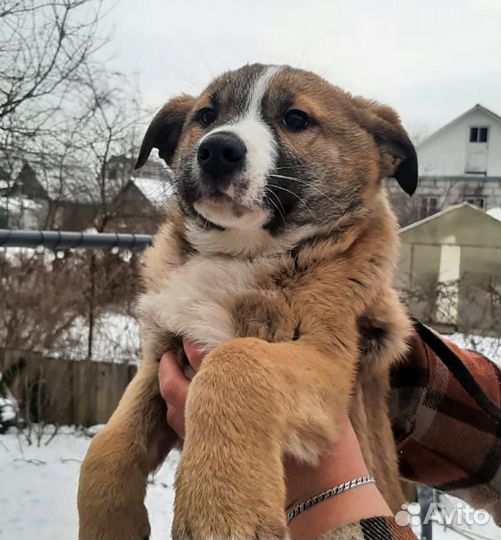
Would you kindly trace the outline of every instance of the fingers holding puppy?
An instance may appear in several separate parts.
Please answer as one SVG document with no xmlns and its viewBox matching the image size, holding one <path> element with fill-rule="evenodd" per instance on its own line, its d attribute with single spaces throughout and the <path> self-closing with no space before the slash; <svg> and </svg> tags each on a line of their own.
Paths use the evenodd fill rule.
<svg viewBox="0 0 501 540">
<path fill-rule="evenodd" d="M 190 381 L 184 374 L 182 370 L 179 366 L 174 355 L 169 352 L 163 355 L 160 362 L 159 371 L 159 384 L 160 392 L 167 405 L 167 422 L 181 439 L 184 439 L 185 434 L 184 421 L 184 408 Z"/>
<path fill-rule="evenodd" d="M 160 392 L 167 405 L 167 422 L 182 440 L 185 436 L 185 416 L 184 411 L 190 380 L 186 377 L 173 354 L 167 351 L 161 358 L 159 369 L 159 382 Z M 199 345 L 193 342 L 187 340 L 183 340 L 183 347 L 190 363 L 196 373 L 200 369 L 205 353 Z"/>
<path fill-rule="evenodd" d="M 206 353 L 202 346 L 198 343 L 189 340 L 185 338 L 183 340 L 183 347 L 189 361 L 195 372 L 198 372 L 206 355 Z"/>
</svg>

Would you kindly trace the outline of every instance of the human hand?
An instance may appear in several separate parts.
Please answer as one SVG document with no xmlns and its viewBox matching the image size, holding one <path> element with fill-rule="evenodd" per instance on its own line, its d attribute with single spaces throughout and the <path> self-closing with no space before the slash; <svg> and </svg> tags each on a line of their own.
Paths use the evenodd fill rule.
<svg viewBox="0 0 501 540">
<path fill-rule="evenodd" d="M 348 416 L 346 415 L 341 436 L 329 452 L 321 456 L 315 465 L 300 463 L 289 457 L 284 457 L 288 507 L 298 504 L 332 487 L 369 474 L 357 437 Z M 317 504 L 295 518 L 289 526 L 291 538 L 317 538 L 326 532 L 357 521 L 377 516 L 391 516 L 392 512 L 375 484 L 365 484 Z"/>
<path fill-rule="evenodd" d="M 185 434 L 185 406 L 190 380 L 183 372 L 174 355 L 169 352 L 165 352 L 161 359 L 159 367 L 159 382 L 160 392 L 167 405 L 167 422 L 180 438 L 184 440 Z M 183 339 L 183 347 L 187 357 L 195 373 L 200 369 L 205 353 L 200 346 L 193 342 Z"/>
</svg>

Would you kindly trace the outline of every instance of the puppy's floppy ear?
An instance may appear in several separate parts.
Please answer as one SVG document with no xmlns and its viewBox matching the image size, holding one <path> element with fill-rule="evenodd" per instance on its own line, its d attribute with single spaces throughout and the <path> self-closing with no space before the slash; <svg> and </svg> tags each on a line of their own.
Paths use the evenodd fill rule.
<svg viewBox="0 0 501 540">
<path fill-rule="evenodd" d="M 396 112 L 389 107 L 360 98 L 354 98 L 358 123 L 372 135 L 380 150 L 381 158 L 381 172 L 383 177 L 394 177 L 405 192 L 411 196 L 415 191 L 418 181 L 418 165 L 416 151 Z"/>
<path fill-rule="evenodd" d="M 170 164 L 175 151 L 187 116 L 195 102 L 195 98 L 187 95 L 182 95 L 171 100 L 160 109 L 156 114 L 148 128 L 142 142 L 138 158 L 135 167 L 136 169 L 142 167 L 147 160 L 153 148 L 159 149 L 159 156 Z"/>
</svg>

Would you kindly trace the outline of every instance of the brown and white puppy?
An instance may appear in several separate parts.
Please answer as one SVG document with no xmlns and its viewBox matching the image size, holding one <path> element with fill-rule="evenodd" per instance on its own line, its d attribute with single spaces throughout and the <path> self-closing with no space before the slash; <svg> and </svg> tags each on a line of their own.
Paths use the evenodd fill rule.
<svg viewBox="0 0 501 540">
<path fill-rule="evenodd" d="M 308 71 L 255 64 L 221 75 L 198 97 L 183 96 L 170 101 L 156 115 L 145 136 L 138 161 L 141 167 L 154 147 L 175 172 L 175 195 L 153 245 L 145 255 L 144 277 L 146 290 L 139 304 L 143 334 L 143 362 L 106 428 L 94 439 L 82 468 L 79 491 L 80 539 L 143 539 L 150 533 L 144 499 L 148 473 L 158 467 L 177 439 L 165 423 L 165 412 L 157 381 L 158 360 L 165 349 L 179 348 L 183 335 L 206 345 L 209 354 L 190 387 L 186 411 L 186 436 L 177 476 L 173 538 L 287 538 L 284 508 L 286 497 L 282 463 L 284 453 L 312 463 L 337 439 L 343 413 L 349 411 L 369 468 L 391 507 L 396 510 L 404 500 L 399 487 L 397 459 L 387 412 L 388 367 L 404 353 L 411 326 L 391 284 L 399 250 L 396 223 L 382 188 L 383 178 L 393 176 L 409 195 L 417 185 L 416 153 L 393 109 L 350 95 Z"/>
</svg>

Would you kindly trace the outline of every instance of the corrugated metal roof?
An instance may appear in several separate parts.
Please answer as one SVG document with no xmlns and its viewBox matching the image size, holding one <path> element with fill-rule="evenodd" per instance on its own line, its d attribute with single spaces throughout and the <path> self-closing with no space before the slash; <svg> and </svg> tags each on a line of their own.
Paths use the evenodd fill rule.
<svg viewBox="0 0 501 540">
<path fill-rule="evenodd" d="M 450 206 L 443 209 L 438 212 L 427 217 L 412 223 L 404 227 L 400 228 L 399 233 L 406 232 L 420 226 L 425 223 L 435 220 L 440 217 L 447 213 L 457 210 L 461 208 L 469 208 L 488 216 L 497 219 L 496 217 L 473 205 L 467 202 L 462 202 L 462 203 Z"/>
</svg>

